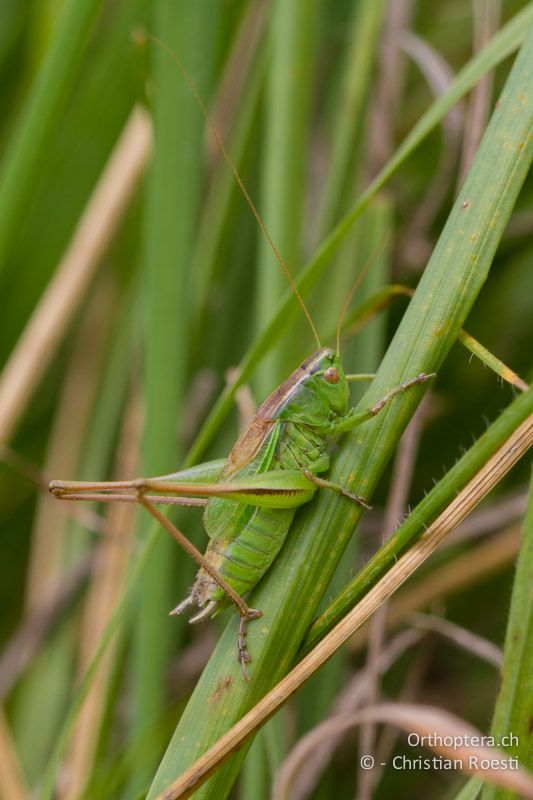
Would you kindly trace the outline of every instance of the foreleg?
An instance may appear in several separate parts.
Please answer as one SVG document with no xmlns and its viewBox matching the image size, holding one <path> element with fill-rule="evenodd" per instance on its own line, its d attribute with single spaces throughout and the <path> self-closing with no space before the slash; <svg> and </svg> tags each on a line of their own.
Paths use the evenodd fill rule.
<svg viewBox="0 0 533 800">
<path fill-rule="evenodd" d="M 391 390 L 371 407 L 360 412 L 351 411 L 344 417 L 339 420 L 332 423 L 328 429 L 328 434 L 337 435 L 349 431 L 366 421 L 376 416 L 395 396 L 406 391 L 415 385 L 427 382 L 436 376 L 436 373 L 422 373 L 417 376 L 404 382 Z"/>
</svg>

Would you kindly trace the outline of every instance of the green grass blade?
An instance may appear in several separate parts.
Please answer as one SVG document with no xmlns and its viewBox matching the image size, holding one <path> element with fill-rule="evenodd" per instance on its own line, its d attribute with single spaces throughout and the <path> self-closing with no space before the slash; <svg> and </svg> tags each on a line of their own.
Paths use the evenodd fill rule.
<svg viewBox="0 0 533 800">
<path fill-rule="evenodd" d="M 503 750 L 529 768 L 533 761 L 533 732 L 531 724 L 531 706 L 533 698 L 533 511 L 533 478 L 530 485 L 528 505 L 523 527 L 521 545 L 515 575 L 505 642 L 502 674 L 503 678 L 494 713 L 491 732 L 498 742 L 513 735 L 512 740 L 501 746 Z M 512 800 L 514 793 L 485 783 L 481 800 Z"/>
<path fill-rule="evenodd" d="M 231 212 L 235 204 L 235 198 L 242 199 L 234 177 L 222 157 L 218 163 L 212 186 L 203 209 L 197 232 L 195 249 L 191 269 L 191 293 L 193 300 L 192 320 L 194 333 L 191 338 L 195 341 L 204 335 L 205 318 L 209 316 L 209 295 L 211 288 L 220 279 L 220 254 L 227 245 L 228 229 L 231 230 Z M 263 86 L 266 61 L 265 43 L 261 42 L 261 46 L 255 57 L 245 88 L 241 96 L 239 107 L 239 113 L 236 117 L 228 143 L 228 149 L 241 177 L 245 178 L 244 166 L 253 134 L 256 133 L 254 126 L 258 116 L 257 112 L 261 90 Z"/>
<path fill-rule="evenodd" d="M 366 306 L 365 298 L 370 294 L 375 297 L 380 295 L 377 288 L 383 286 L 385 275 L 389 272 L 391 259 L 389 234 L 393 226 L 390 202 L 387 197 L 378 196 L 368 209 L 365 218 L 357 228 L 355 242 L 350 241 L 343 254 L 343 258 L 349 250 L 353 264 L 347 264 L 349 280 L 353 282 L 354 262 L 360 270 L 369 259 L 375 258 L 375 262 L 358 289 L 358 294 L 362 302 L 359 308 Z M 304 686 L 296 699 L 298 735 L 306 732 L 317 725 L 328 713 L 335 700 L 339 686 L 350 667 L 350 654 L 345 650 L 339 652 L 316 674 Z M 386 315 L 382 314 L 362 329 L 356 338 L 344 337 L 341 341 L 342 361 L 344 368 L 357 373 L 376 371 L 383 356 L 386 345 Z M 353 566 L 360 558 L 360 537 L 354 536 L 349 543 L 328 588 L 328 595 L 335 596 L 345 586 L 347 577 L 353 574 Z M 322 787 L 322 798 L 327 798 L 333 791 L 334 778 L 332 775 L 329 783 Z M 359 389 L 358 397 L 368 385 L 366 381 Z M 330 340 L 334 341 L 335 329 Z"/>
<path fill-rule="evenodd" d="M 354 223 L 367 207 L 371 200 L 461 97 L 465 95 L 480 78 L 492 69 L 522 43 L 528 29 L 533 23 L 533 2 L 529 4 L 509 21 L 479 54 L 474 57 L 460 72 L 447 91 L 439 97 L 422 117 L 372 183 L 317 251 L 303 271 L 297 282 L 300 290 L 304 296 L 315 284 L 349 233 Z M 240 376 L 233 386 L 223 392 L 205 423 L 187 457 L 187 465 L 196 463 L 231 408 L 234 396 L 239 386 L 246 382 L 261 359 L 276 343 L 298 312 L 298 307 L 292 291 L 287 291 L 271 321 L 247 352 L 240 365 Z"/>
<path fill-rule="evenodd" d="M 348 177 L 352 180 L 357 171 L 354 167 L 354 144 L 359 141 L 364 115 L 365 102 L 371 83 L 371 77 L 378 50 L 378 39 L 383 20 L 385 4 L 380 0 L 367 0 L 355 4 L 350 34 L 350 44 L 344 72 L 340 108 L 336 115 L 336 124 L 332 146 L 332 155 L 326 184 L 319 228 L 324 236 L 330 231 L 338 218 L 346 188 Z"/>
<path fill-rule="evenodd" d="M 476 800 L 481 791 L 483 784 L 481 779 L 477 777 L 472 777 L 463 787 L 453 800 Z"/>
<path fill-rule="evenodd" d="M 39 161 L 37 173 L 31 184 L 31 201 L 24 206 L 23 216 L 17 219 L 18 231 L 9 252 L 9 279 L 4 281 L 2 288 L 3 310 L 3 334 L 0 340 L 0 360 L 4 360 L 20 334 L 70 244 L 74 232 L 126 124 L 137 96 L 137 88 L 132 71 L 126 68 L 132 55 L 128 33 L 142 18 L 147 0 L 133 0 L 127 4 L 119 3 L 114 10 L 112 22 L 97 35 L 91 60 L 85 62 L 63 115 L 58 129 L 46 151 L 45 158 Z M 124 226 L 138 231 L 132 217 L 124 217 Z M 134 255 L 128 263 L 137 263 Z"/>
<path fill-rule="evenodd" d="M 146 223 L 146 290 L 143 294 L 145 317 L 145 373 L 146 417 L 143 452 L 143 473 L 149 475 L 171 472 L 179 461 L 175 423 L 187 388 L 189 340 L 189 271 L 202 182 L 202 121 L 190 91 L 167 52 L 155 43 L 152 50 L 155 72 L 154 132 L 154 156 L 148 187 Z M 141 581 L 135 636 L 135 654 L 133 666 L 133 738 L 142 738 L 163 712 L 166 693 L 166 674 L 171 653 L 172 637 L 160 635 L 159 626 L 175 603 L 180 586 L 175 580 L 176 548 L 170 537 L 160 537 Z M 161 0 L 154 5 L 155 33 L 180 55 L 198 77 L 200 92 L 205 95 L 210 68 L 217 4 L 204 0 L 190 4 L 176 4 Z M 151 736 L 152 747 L 144 747 L 135 763 L 135 771 L 129 788 L 132 794 L 144 787 L 153 771 L 162 742 Z M 150 527 L 149 519 L 143 516 L 144 533 Z"/>
<path fill-rule="evenodd" d="M 300 262 L 300 234 L 302 225 L 303 195 L 309 121 L 310 90 L 312 85 L 311 70 L 315 32 L 316 0 L 298 0 L 288 3 L 283 0 L 275 0 L 271 17 L 270 44 L 271 57 L 267 83 L 266 114 L 266 131 L 262 166 L 261 213 L 271 236 L 292 273 Z M 256 297 L 256 327 L 260 332 L 268 322 L 286 286 L 286 280 L 268 242 L 262 236 L 259 242 Z M 287 368 L 287 358 L 282 354 L 272 353 L 266 361 L 260 375 L 256 377 L 258 396 L 266 396 L 274 385 L 279 383 Z"/>
<path fill-rule="evenodd" d="M 39 75 L 11 141 L 11 145 L 6 153 L 0 178 L 0 274 L 6 265 L 6 257 L 18 227 L 18 222 L 30 200 L 38 174 L 40 162 L 46 159 L 46 152 L 61 121 L 81 64 L 96 19 L 103 5 L 103 0 L 70 0 L 66 4 Z"/>
<path fill-rule="evenodd" d="M 387 390 L 419 372 L 437 370 L 453 344 L 487 276 L 496 249 L 533 157 L 533 141 L 530 136 L 533 112 L 531 71 L 533 67 L 533 32 L 532 28 L 514 64 L 499 105 L 492 117 L 466 181 L 456 201 L 423 276 L 373 382 L 359 407 L 366 407 L 381 398 Z M 254 658 L 251 683 L 244 685 L 235 655 L 238 620 L 232 617 L 186 708 L 147 796 L 153 800 L 173 779 L 250 708 L 288 669 L 361 513 L 344 500 L 323 493 L 299 514 L 276 563 L 249 598 L 252 606 L 265 612 L 260 622 L 250 626 L 248 644 Z M 414 389 L 392 403 L 388 411 L 350 434 L 331 469 L 331 478 L 356 493 L 369 498 L 422 394 Z M 236 753 L 196 794 L 196 798 L 226 798 L 238 773 L 244 752 Z"/>
</svg>

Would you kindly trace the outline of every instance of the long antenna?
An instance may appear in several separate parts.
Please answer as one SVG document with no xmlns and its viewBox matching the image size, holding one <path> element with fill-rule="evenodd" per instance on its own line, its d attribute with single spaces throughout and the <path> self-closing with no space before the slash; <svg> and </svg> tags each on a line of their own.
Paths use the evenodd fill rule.
<svg viewBox="0 0 533 800">
<path fill-rule="evenodd" d="M 361 284 L 365 276 L 383 250 L 388 239 L 388 231 L 386 236 L 376 249 L 358 275 L 355 280 L 343 303 L 338 319 L 336 335 L 336 353 L 340 356 L 340 336 L 343 319 L 345 314 L 354 294 Z"/>
<path fill-rule="evenodd" d="M 173 59 L 190 89 L 204 117 L 207 124 L 219 147 L 222 154 L 234 177 L 236 182 L 251 210 L 264 236 L 272 250 L 288 281 L 302 309 L 310 327 L 319 349 L 322 347 L 315 325 L 292 276 L 281 254 L 273 241 L 267 228 L 261 216 L 249 194 L 225 145 L 217 129 L 208 112 L 195 84 L 186 68 L 177 55 L 168 45 L 153 34 L 147 33 L 148 37 L 159 46 Z"/>
</svg>

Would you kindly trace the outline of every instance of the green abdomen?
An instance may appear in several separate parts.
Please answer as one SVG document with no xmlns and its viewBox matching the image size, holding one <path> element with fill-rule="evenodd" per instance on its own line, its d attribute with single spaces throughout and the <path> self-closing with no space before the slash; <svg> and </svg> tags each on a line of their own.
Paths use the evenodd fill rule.
<svg viewBox="0 0 533 800">
<path fill-rule="evenodd" d="M 250 518 L 240 531 L 238 536 L 229 542 L 219 539 L 210 540 L 205 556 L 216 568 L 224 579 L 242 596 L 249 591 L 266 572 L 276 557 L 284 541 L 293 519 L 296 509 L 275 509 L 254 507 Z M 212 586 L 211 598 L 223 602 L 228 599 L 218 587 Z"/>
<path fill-rule="evenodd" d="M 204 516 L 204 526 L 210 538 L 205 557 L 235 591 L 242 596 L 252 589 L 272 564 L 283 544 L 295 514 L 295 508 L 284 509 L 253 506 L 236 500 L 214 497 L 209 500 Z M 233 477 L 240 478 L 260 474 L 270 469 L 299 469 L 311 467 L 317 458 L 324 460 L 325 440 L 312 432 L 295 425 L 276 423 L 260 452 Z M 221 606 L 228 603 L 226 595 L 213 581 L 200 571 L 197 583 L 198 593 L 203 602 L 218 600 Z"/>
</svg>

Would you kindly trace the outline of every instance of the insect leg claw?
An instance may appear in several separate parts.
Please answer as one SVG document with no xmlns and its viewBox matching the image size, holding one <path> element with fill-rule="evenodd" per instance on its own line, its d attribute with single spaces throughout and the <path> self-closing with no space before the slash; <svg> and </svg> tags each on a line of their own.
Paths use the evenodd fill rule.
<svg viewBox="0 0 533 800">
<path fill-rule="evenodd" d="M 246 646 L 247 624 L 247 620 L 256 619 L 262 616 L 262 612 L 255 609 L 248 609 L 247 615 L 241 615 L 239 627 L 238 642 L 238 661 L 241 665 L 244 679 L 247 683 L 250 679 L 246 668 L 246 664 L 251 662 L 251 657 Z"/>
<path fill-rule="evenodd" d="M 372 510 L 372 506 L 367 503 L 363 497 L 353 494 L 347 491 L 343 491 L 343 496 L 350 500 L 361 507 L 367 510 Z"/>
</svg>

